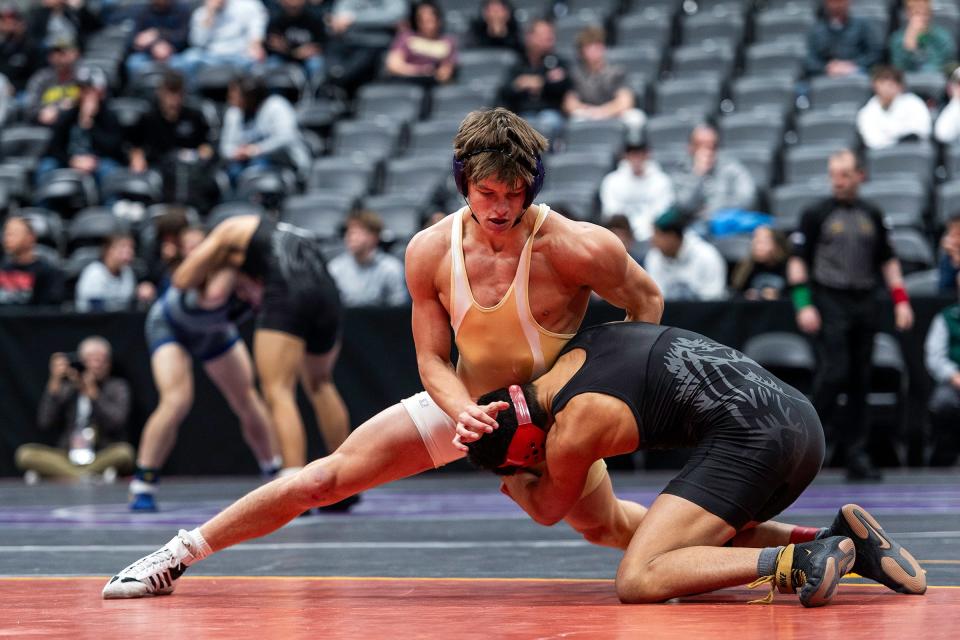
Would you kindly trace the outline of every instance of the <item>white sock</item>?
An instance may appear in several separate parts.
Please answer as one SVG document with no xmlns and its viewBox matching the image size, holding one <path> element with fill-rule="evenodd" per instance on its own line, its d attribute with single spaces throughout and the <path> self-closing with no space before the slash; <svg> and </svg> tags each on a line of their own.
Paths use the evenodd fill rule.
<svg viewBox="0 0 960 640">
<path fill-rule="evenodd" d="M 274 475 L 282 468 L 282 458 L 280 455 L 276 455 L 271 458 L 264 461 L 260 461 L 258 462 L 260 469 L 262 475 Z"/>
<path fill-rule="evenodd" d="M 204 538 L 198 527 L 190 531 L 181 530 L 178 535 L 187 538 L 190 543 L 188 549 L 192 556 L 192 560 L 183 562 L 188 566 L 202 560 L 213 553 L 212 549 Z"/>
<path fill-rule="evenodd" d="M 286 477 L 293 475 L 299 472 L 303 467 L 297 466 L 295 467 L 285 467 L 280 470 L 277 477 L 281 478 Z"/>
</svg>

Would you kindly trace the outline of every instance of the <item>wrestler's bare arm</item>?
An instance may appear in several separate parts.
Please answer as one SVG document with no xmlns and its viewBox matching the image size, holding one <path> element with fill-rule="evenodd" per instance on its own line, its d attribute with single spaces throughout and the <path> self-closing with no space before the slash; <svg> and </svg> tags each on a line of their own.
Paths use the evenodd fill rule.
<svg viewBox="0 0 960 640">
<path fill-rule="evenodd" d="M 199 306 L 205 309 L 215 309 L 220 307 L 227 303 L 235 288 L 238 275 L 237 269 L 229 267 L 222 267 L 211 274 L 207 279 L 201 291 Z"/>
<path fill-rule="evenodd" d="M 259 223 L 258 216 L 235 216 L 217 225 L 196 249 L 189 254 L 173 274 L 172 282 L 175 287 L 183 290 L 200 287 L 210 273 L 222 266 L 239 267 L 242 263 L 244 252 Z"/>
</svg>

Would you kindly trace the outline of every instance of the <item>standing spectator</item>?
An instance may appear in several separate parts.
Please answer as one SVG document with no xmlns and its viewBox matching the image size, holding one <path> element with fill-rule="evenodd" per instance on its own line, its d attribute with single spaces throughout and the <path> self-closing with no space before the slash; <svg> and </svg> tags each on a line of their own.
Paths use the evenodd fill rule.
<svg viewBox="0 0 960 640">
<path fill-rule="evenodd" d="M 326 39 L 326 27 L 323 14 L 319 11 L 306 5 L 306 0 L 280 0 L 278 9 L 271 12 L 267 28 L 266 47 L 270 64 L 280 65 L 291 63 L 303 66 L 309 78 L 316 84 L 322 83 L 325 72 L 324 46 Z"/>
<path fill-rule="evenodd" d="M 905 3 L 907 19 L 906 24 L 891 36 L 889 43 L 891 65 L 904 72 L 923 71 L 942 72 L 946 64 L 954 60 L 956 56 L 956 45 L 950 32 L 939 25 L 931 24 L 932 11 L 929 0 L 909 0 Z"/>
<path fill-rule="evenodd" d="M 807 45 L 806 71 L 809 76 L 827 75 L 832 77 L 845 76 L 858 73 L 866 75 L 874 65 L 880 62 L 883 55 L 883 43 L 872 27 L 866 20 L 850 15 L 850 0 L 824 0 L 822 14 L 808 34 Z"/>
<path fill-rule="evenodd" d="M 939 143 L 950 145 L 960 141 L 960 67 L 958 67 L 950 74 L 947 84 L 947 93 L 949 101 L 937 118 L 934 128 L 934 136 Z"/>
<path fill-rule="evenodd" d="M 80 93 L 76 78 L 78 69 L 79 51 L 74 39 L 64 36 L 46 40 L 48 66 L 37 71 L 28 81 L 24 103 L 27 117 L 30 121 L 47 126 L 51 126 L 58 121 L 60 114 L 75 107 Z"/>
<path fill-rule="evenodd" d="M 701 219 L 709 219 L 713 213 L 725 209 L 748 209 L 753 206 L 756 193 L 755 184 L 748 170 L 736 159 L 729 157 L 717 157 L 718 135 L 715 128 L 705 123 L 694 128 L 690 136 L 688 148 L 690 157 L 672 177 L 674 183 L 677 206 Z"/>
<path fill-rule="evenodd" d="M 924 101 L 913 93 L 904 91 L 903 73 L 899 70 L 886 66 L 876 67 L 872 74 L 874 95 L 860 110 L 857 115 L 857 127 L 864 144 L 871 149 L 880 149 L 894 145 L 902 141 L 930 139 L 932 125 L 930 113 Z"/>
<path fill-rule="evenodd" d="M 40 5 L 31 9 L 27 16 L 28 30 L 31 39 L 35 42 L 43 42 L 49 39 L 68 38 L 78 43 L 83 43 L 86 36 L 100 28 L 102 24 L 97 15 L 90 11 L 83 0 L 41 0 Z"/>
<path fill-rule="evenodd" d="M 767 226 L 759 226 L 753 231 L 750 255 L 735 266 L 731 280 L 732 288 L 748 300 L 777 300 L 784 296 L 787 289 L 786 268 L 789 252 L 786 239 L 783 234 Z"/>
<path fill-rule="evenodd" d="M 375 213 L 361 210 L 353 212 L 347 217 L 344 240 L 347 251 L 331 260 L 328 268 L 340 292 L 344 306 L 399 306 L 409 303 L 409 296 L 405 284 L 403 264 L 399 259 L 378 249 L 383 225 L 382 219 Z"/>
<path fill-rule="evenodd" d="M 571 81 L 567 63 L 555 53 L 556 38 L 555 29 L 552 23 L 545 19 L 532 20 L 525 35 L 525 57 L 519 61 L 511 72 L 509 81 L 504 90 L 504 100 L 508 108 L 527 120 L 553 144 L 562 131 L 565 123 L 563 112 L 564 97 L 571 86 Z"/>
<path fill-rule="evenodd" d="M 142 303 L 149 303 L 155 298 L 156 290 L 148 281 L 137 285 L 137 278 L 131 266 L 134 256 L 134 239 L 128 234 L 117 234 L 107 239 L 103 246 L 100 260 L 92 262 L 82 270 L 76 288 L 76 306 L 79 311 L 113 311 L 129 309 L 136 300 Z"/>
<path fill-rule="evenodd" d="M 510 49 L 522 54 L 524 50 L 519 26 L 514 14 L 514 8 L 508 0 L 482 0 L 479 14 L 471 21 L 469 33 L 471 46 L 479 48 L 489 48 Z"/>
<path fill-rule="evenodd" d="M 184 50 L 187 45 L 191 14 L 188 6 L 180 0 L 150 0 L 149 4 L 141 8 L 135 23 L 130 53 L 126 62 L 127 72 L 130 77 L 136 76 L 139 71 L 155 63 L 162 64 L 169 62 L 174 55 Z"/>
<path fill-rule="evenodd" d="M 934 466 L 951 466 L 956 463 L 960 447 L 960 304 L 953 304 L 934 317 L 925 341 L 925 361 L 927 369 L 936 384 L 928 404 L 931 421 L 933 448 L 930 464 Z"/>
<path fill-rule="evenodd" d="M 235 79 L 230 85 L 228 95 L 229 107 L 224 116 L 220 142 L 220 155 L 227 164 L 227 172 L 234 185 L 243 170 L 250 166 L 265 167 L 290 167 L 296 169 L 302 177 L 309 168 L 311 158 L 308 150 L 299 134 L 296 113 L 289 101 L 281 95 L 269 95 L 262 77 L 248 74 Z"/>
<path fill-rule="evenodd" d="M 42 431 L 58 431 L 57 445 L 53 447 L 30 443 L 18 448 L 15 455 L 16 465 L 24 471 L 27 482 L 35 482 L 38 477 L 74 480 L 102 473 L 107 481 L 112 481 L 118 473 L 125 474 L 133 470 L 134 450 L 126 440 L 125 430 L 131 407 L 131 393 L 128 381 L 111 376 L 112 356 L 110 343 L 102 337 L 92 336 L 81 342 L 76 354 L 54 353 L 50 359 L 50 376 L 38 407 L 38 428 Z"/>
<path fill-rule="evenodd" d="M 8 78 L 18 93 L 24 91 L 29 79 L 40 67 L 42 63 L 41 52 L 37 44 L 31 40 L 27 32 L 27 26 L 19 9 L 15 3 L 8 1 L 0 6 L 0 72 Z"/>
<path fill-rule="evenodd" d="M 106 78 L 101 70 L 93 67 L 83 67 L 78 70 L 76 79 L 80 92 L 78 105 L 72 109 L 61 113 L 53 128 L 53 134 L 46 153 L 37 166 L 37 183 L 42 183 L 45 175 L 58 168 L 68 167 L 93 176 L 100 185 L 112 173 L 121 167 L 125 160 L 123 145 L 123 136 L 117 119 L 109 109 L 104 108 L 106 89 Z"/>
<path fill-rule="evenodd" d="M 203 4 L 193 11 L 191 16 L 188 40 L 189 47 L 171 59 L 170 65 L 180 71 L 188 78 L 192 78 L 205 66 L 224 65 L 246 70 L 265 60 L 264 40 L 268 15 L 263 4 L 257 0 L 204 0 Z"/>
<path fill-rule="evenodd" d="M 439 6 L 432 0 L 418 0 L 411 5 L 410 20 L 410 30 L 403 30 L 396 36 L 385 61 L 385 68 L 388 75 L 399 78 L 422 80 L 431 83 L 445 84 L 451 81 L 456 70 L 457 56 L 456 40 L 450 35 L 444 33 L 443 15 Z"/>
<path fill-rule="evenodd" d="M 600 197 L 603 215 L 624 214 L 630 221 L 634 236 L 638 239 L 645 240 L 651 236 L 655 218 L 670 207 L 674 201 L 672 181 L 651 158 L 646 140 L 637 136 L 630 136 L 625 147 L 624 157 L 616 170 L 603 178 L 600 188 Z"/>
<path fill-rule="evenodd" d="M 670 208 L 655 220 L 651 248 L 645 258 L 644 267 L 660 288 L 665 300 L 718 300 L 726 298 L 726 286 L 727 268 L 724 259 L 716 248 L 702 239 L 699 235 L 686 229 L 686 220 L 676 208 Z"/>
<path fill-rule="evenodd" d="M 819 415 L 828 421 L 833 413 L 838 395 L 846 386 L 848 418 L 840 423 L 839 445 L 844 452 L 848 480 L 878 480 L 882 475 L 872 464 L 866 450 L 868 427 L 865 414 L 865 398 L 870 382 L 873 344 L 880 312 L 875 293 L 881 278 L 891 293 L 897 330 L 906 331 L 913 325 L 913 312 L 903 282 L 900 264 L 893 252 L 880 210 L 859 198 L 858 191 L 864 176 L 858 157 L 849 149 L 831 154 L 828 166 L 833 195 L 804 210 L 798 231 L 793 234 L 793 254 L 788 263 L 788 279 L 799 329 L 812 337 L 818 352 L 818 369 L 813 401 Z"/>
<path fill-rule="evenodd" d="M 646 120 L 646 116 L 642 110 L 636 108 L 634 92 L 626 85 L 626 71 L 621 67 L 608 65 L 606 59 L 605 31 L 601 28 L 593 26 L 584 29 L 577 35 L 577 48 L 579 56 L 579 63 L 572 73 L 572 86 L 564 98 L 564 110 L 572 120 L 597 120 L 620 119 L 628 126 L 631 132 L 639 134 Z"/>
<path fill-rule="evenodd" d="M 945 231 L 941 240 L 942 253 L 939 264 L 939 281 L 938 290 L 942 293 L 949 294 L 957 292 L 957 278 L 960 273 L 960 212 L 955 212 L 946 220 Z"/>
<path fill-rule="evenodd" d="M 61 303 L 63 296 L 63 283 L 60 271 L 35 254 L 36 237 L 32 227 L 26 218 L 14 215 L 7 218 L 3 228 L 3 257 L 0 263 L 0 305 L 55 305 Z"/>
</svg>

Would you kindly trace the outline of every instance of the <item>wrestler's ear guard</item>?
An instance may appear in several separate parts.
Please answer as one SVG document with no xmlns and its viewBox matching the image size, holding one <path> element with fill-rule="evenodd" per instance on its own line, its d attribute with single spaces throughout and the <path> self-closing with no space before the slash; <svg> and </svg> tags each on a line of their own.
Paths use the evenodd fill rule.
<svg viewBox="0 0 960 640">
<path fill-rule="evenodd" d="M 545 431 L 532 423 L 530 412 L 521 387 L 517 385 L 511 385 L 508 389 L 517 419 L 518 425 L 509 445 L 504 462 L 498 467 L 502 468 L 511 466 L 524 467 L 529 467 L 543 461 L 545 454 L 544 446 L 546 435 Z"/>
</svg>

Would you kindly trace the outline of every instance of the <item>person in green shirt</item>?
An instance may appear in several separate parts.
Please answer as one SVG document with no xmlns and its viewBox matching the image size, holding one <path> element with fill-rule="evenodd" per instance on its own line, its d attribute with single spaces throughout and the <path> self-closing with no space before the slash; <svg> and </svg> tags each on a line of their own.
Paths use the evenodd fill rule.
<svg viewBox="0 0 960 640">
<path fill-rule="evenodd" d="M 906 72 L 925 71 L 942 71 L 945 65 L 956 58 L 956 46 L 953 37 L 947 29 L 935 24 L 931 24 L 932 10 L 930 0 L 907 0 L 906 5 L 906 25 L 891 36 L 889 47 L 892 65 Z"/>
</svg>

